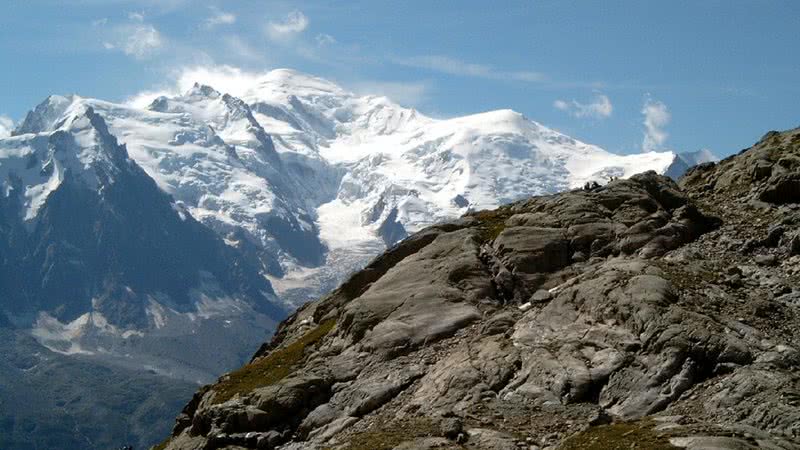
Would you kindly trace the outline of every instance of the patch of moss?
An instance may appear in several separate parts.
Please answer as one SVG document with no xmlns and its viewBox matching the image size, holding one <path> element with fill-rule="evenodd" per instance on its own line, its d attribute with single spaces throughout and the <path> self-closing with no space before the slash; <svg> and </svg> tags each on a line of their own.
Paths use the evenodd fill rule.
<svg viewBox="0 0 800 450">
<path fill-rule="evenodd" d="M 244 366 L 229 374 L 218 382 L 214 388 L 216 392 L 214 399 L 215 404 L 222 403 L 232 398 L 237 394 L 242 394 L 250 392 L 257 388 L 268 386 L 277 382 L 291 374 L 304 355 L 306 348 L 315 345 L 332 330 L 335 325 L 335 320 L 331 319 L 324 322 L 289 345 L 275 350 L 266 356 Z"/>
<path fill-rule="evenodd" d="M 705 286 L 710 283 L 719 282 L 718 277 L 722 270 L 713 266 L 708 262 L 706 266 L 700 267 L 682 266 L 667 264 L 661 261 L 655 261 L 655 265 L 664 271 L 665 278 L 673 284 L 678 290 L 689 290 L 698 289 Z"/>
<path fill-rule="evenodd" d="M 557 449 L 562 450 L 625 450 L 636 449 L 659 450 L 673 450 L 679 448 L 670 444 L 667 437 L 657 434 L 654 429 L 652 421 L 641 421 L 637 422 L 625 422 L 592 427 L 565 440 Z"/>
<path fill-rule="evenodd" d="M 430 419 L 426 418 L 413 418 L 394 422 L 385 426 L 378 425 L 369 430 L 352 435 L 348 441 L 347 450 L 390 450 L 403 442 L 419 438 L 438 436 L 439 432 Z"/>
<path fill-rule="evenodd" d="M 506 227 L 505 222 L 512 214 L 508 208 L 499 208 L 494 210 L 487 210 L 477 212 L 471 215 L 480 221 L 480 238 L 482 242 L 488 242 L 495 239 Z"/>
<path fill-rule="evenodd" d="M 151 450 L 164 450 L 171 440 L 171 438 L 169 437 L 162 442 L 152 447 Z"/>
</svg>

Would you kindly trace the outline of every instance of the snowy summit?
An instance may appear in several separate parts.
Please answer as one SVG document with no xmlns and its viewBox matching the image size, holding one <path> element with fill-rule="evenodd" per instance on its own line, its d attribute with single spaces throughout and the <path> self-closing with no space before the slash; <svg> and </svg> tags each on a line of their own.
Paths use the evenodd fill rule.
<svg viewBox="0 0 800 450">
<path fill-rule="evenodd" d="M 106 120 L 110 132 L 125 144 L 132 159 L 188 213 L 220 234 L 229 245 L 243 248 L 261 261 L 263 271 L 288 303 L 302 302 L 340 281 L 342 277 L 397 240 L 432 223 L 460 216 L 467 211 L 490 208 L 532 195 L 552 193 L 649 170 L 665 174 L 678 159 L 672 151 L 620 156 L 559 133 L 509 109 L 447 119 L 435 119 L 395 103 L 385 97 L 356 95 L 327 80 L 286 69 L 276 69 L 235 88 L 236 97 L 199 83 L 179 95 L 160 96 L 144 108 L 72 96 L 52 96 L 30 113 L 14 135 L 55 130 L 76 110 L 91 108 Z M 26 220 L 34 219 L 36 205 L 55 182 L 51 177 L 31 181 Z M 9 158 L 16 138 L 0 142 L 0 158 Z M 305 289 L 290 293 L 301 284 Z"/>
</svg>

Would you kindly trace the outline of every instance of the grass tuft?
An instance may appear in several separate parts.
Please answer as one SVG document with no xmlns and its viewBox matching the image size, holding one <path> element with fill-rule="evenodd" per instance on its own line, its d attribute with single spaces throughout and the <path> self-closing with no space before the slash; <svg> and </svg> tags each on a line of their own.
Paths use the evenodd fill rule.
<svg viewBox="0 0 800 450">
<path fill-rule="evenodd" d="M 592 427 L 565 440 L 557 449 L 562 450 L 625 450 L 636 449 L 659 450 L 674 450 L 678 448 L 670 444 L 667 437 L 657 434 L 653 429 L 653 423 L 649 421 L 641 421 L 639 422 L 625 422 Z"/>
<path fill-rule="evenodd" d="M 477 212 L 471 215 L 480 221 L 480 238 L 482 242 L 489 242 L 495 239 L 506 227 L 505 222 L 512 214 L 508 208 L 500 208 L 493 210 L 486 210 Z"/>
<path fill-rule="evenodd" d="M 168 437 L 167 439 L 151 448 L 151 450 L 164 450 L 167 446 L 171 440 L 171 437 Z"/>
<path fill-rule="evenodd" d="M 266 356 L 246 365 L 222 378 L 213 389 L 216 393 L 213 402 L 214 404 L 223 403 L 238 394 L 243 394 L 253 391 L 254 389 L 271 385 L 281 380 L 291 374 L 304 355 L 306 348 L 315 345 L 332 330 L 335 325 L 335 320 L 331 319 L 324 322 L 288 346 L 276 349 Z"/>
<path fill-rule="evenodd" d="M 352 435 L 348 441 L 347 450 L 388 450 L 392 449 L 403 442 L 412 440 L 418 438 L 436 436 L 440 434 L 438 428 L 432 423 L 430 419 L 420 417 L 398 421 L 387 426 L 376 429 L 372 429 Z"/>
</svg>

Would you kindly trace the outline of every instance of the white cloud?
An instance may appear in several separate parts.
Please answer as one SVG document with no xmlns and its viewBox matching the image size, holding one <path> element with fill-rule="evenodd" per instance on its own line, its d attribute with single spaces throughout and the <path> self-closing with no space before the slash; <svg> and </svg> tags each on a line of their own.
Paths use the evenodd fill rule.
<svg viewBox="0 0 800 450">
<path fill-rule="evenodd" d="M 140 59 L 146 58 L 156 51 L 164 45 L 163 39 L 160 33 L 153 25 L 146 24 L 126 26 L 119 29 L 123 35 L 124 43 L 116 45 L 127 55 Z"/>
<path fill-rule="evenodd" d="M 210 29 L 222 25 L 231 25 L 236 23 L 237 17 L 235 14 L 223 11 L 217 8 L 212 6 L 210 8 L 211 12 L 211 16 L 206 19 L 203 23 L 203 27 Z"/>
<path fill-rule="evenodd" d="M 0 115 L 0 138 L 4 138 L 9 136 L 13 130 L 15 125 L 12 119 L 4 115 Z"/>
<path fill-rule="evenodd" d="M 568 102 L 558 99 L 560 100 L 555 100 L 553 106 L 557 109 L 561 110 L 566 111 L 570 109 L 570 105 Z"/>
<path fill-rule="evenodd" d="M 671 115 L 666 105 L 660 101 L 654 100 L 647 95 L 641 112 L 644 116 L 643 124 L 645 128 L 644 137 L 642 144 L 642 151 L 646 152 L 660 150 L 667 139 L 669 134 L 664 129 L 669 123 L 671 119 Z"/>
<path fill-rule="evenodd" d="M 547 80 L 543 74 L 532 71 L 507 71 L 499 70 L 489 65 L 462 61 L 454 58 L 438 55 L 424 55 L 404 58 L 394 58 L 392 61 L 397 64 L 404 66 L 425 69 L 452 75 L 473 77 L 489 79 L 506 80 L 529 82 L 541 82 Z"/>
<path fill-rule="evenodd" d="M 429 84 L 422 82 L 364 81 L 366 82 L 355 83 L 352 87 L 355 92 L 361 95 L 380 95 L 385 96 L 400 104 L 407 106 L 417 106 L 426 100 L 429 92 Z"/>
<path fill-rule="evenodd" d="M 161 96 L 175 96 L 184 93 L 192 88 L 195 83 L 211 86 L 218 91 L 240 97 L 246 94 L 247 90 L 258 83 L 265 73 L 251 72 L 245 71 L 239 68 L 227 65 L 214 65 L 209 63 L 195 66 L 187 66 L 173 71 L 168 75 L 169 81 L 153 89 L 140 92 L 127 98 L 124 103 L 133 106 L 142 108 L 148 106 L 152 101 Z"/>
<path fill-rule="evenodd" d="M 610 117 L 613 111 L 613 106 L 608 96 L 601 94 L 597 94 L 592 102 L 586 103 L 582 103 L 575 100 L 567 101 L 558 99 L 554 103 L 554 107 L 558 109 L 566 112 L 575 117 L 580 118 L 603 119 Z"/>
<path fill-rule="evenodd" d="M 220 66 L 202 66 L 185 68 L 180 70 L 176 75 L 176 87 L 178 92 L 184 92 L 188 90 L 196 83 L 208 85 L 223 93 L 228 93 L 234 96 L 241 96 L 245 94 L 246 90 L 256 84 L 263 74 L 252 72 L 247 72 L 235 67 L 225 65 Z"/>
<path fill-rule="evenodd" d="M 146 59 L 164 47 L 166 43 L 164 37 L 152 24 L 145 22 L 145 14 L 138 12 L 130 12 L 126 23 L 110 23 L 108 19 L 104 18 L 93 22 L 93 26 L 97 29 L 98 39 L 106 50 L 120 51 L 137 59 Z"/>
<path fill-rule="evenodd" d="M 124 104 L 138 108 L 144 108 L 148 106 L 157 98 L 161 96 L 171 96 L 177 94 L 169 90 L 155 90 L 153 91 L 144 91 L 134 95 L 124 100 Z"/>
<path fill-rule="evenodd" d="M 258 85 L 268 72 L 250 71 L 227 65 L 202 65 L 183 68 L 171 73 L 169 83 L 147 91 L 141 92 L 126 99 L 124 103 L 137 107 L 144 108 L 159 96 L 173 96 L 188 91 L 196 83 L 208 85 L 221 92 L 226 93 L 239 97 L 245 96 L 252 87 Z M 427 100 L 430 89 L 429 83 L 423 82 L 404 82 L 371 80 L 351 83 L 347 85 L 352 91 L 359 95 L 378 95 L 385 96 L 403 105 L 415 107 Z"/>
<path fill-rule="evenodd" d="M 321 33 L 317 35 L 315 39 L 317 43 L 317 45 L 321 47 L 329 45 L 336 43 L 336 41 L 334 37 L 328 34 L 322 33 Z"/>
<path fill-rule="evenodd" d="M 305 30 L 309 24 L 309 20 L 301 11 L 295 10 L 288 14 L 283 21 L 277 22 L 269 22 L 267 26 L 267 32 L 270 38 L 276 40 L 280 40 L 298 34 Z"/>
</svg>

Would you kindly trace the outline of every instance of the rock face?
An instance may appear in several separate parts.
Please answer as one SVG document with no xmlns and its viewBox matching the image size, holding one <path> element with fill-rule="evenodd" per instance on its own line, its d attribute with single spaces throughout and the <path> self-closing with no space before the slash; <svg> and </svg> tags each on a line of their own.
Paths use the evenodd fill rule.
<svg viewBox="0 0 800 450">
<path fill-rule="evenodd" d="M 795 183 L 800 175 L 800 130 L 769 134 L 751 149 L 721 162 L 695 167 L 678 183 L 651 172 L 596 187 L 533 198 L 422 230 L 399 243 L 324 298 L 303 307 L 281 325 L 271 343 L 265 344 L 247 365 L 201 390 L 184 410 L 163 449 L 266 448 L 299 449 L 523 448 L 602 449 L 613 448 L 800 449 L 800 314 L 800 291 L 795 288 L 800 275 L 798 190 Z"/>
</svg>

